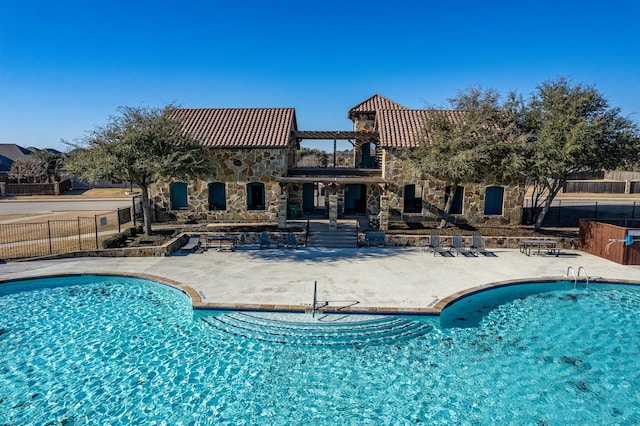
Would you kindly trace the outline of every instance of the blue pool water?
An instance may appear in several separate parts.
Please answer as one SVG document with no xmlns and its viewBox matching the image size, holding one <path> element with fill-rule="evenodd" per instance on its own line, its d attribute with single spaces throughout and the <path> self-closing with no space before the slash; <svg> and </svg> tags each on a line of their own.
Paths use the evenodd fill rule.
<svg viewBox="0 0 640 426">
<path fill-rule="evenodd" d="M 571 288 L 569 284 L 532 287 L 513 286 L 473 295 L 446 308 L 440 325 L 438 318 L 322 316 L 312 324 L 296 324 L 300 317 L 234 312 L 193 312 L 186 295 L 160 284 L 132 278 L 85 276 L 53 278 L 0 285 L 0 424 L 195 424 L 432 424 L 640 424 L 640 288 L 591 284 L 589 290 Z M 351 335 L 339 337 L 341 327 L 350 330 Z"/>
</svg>

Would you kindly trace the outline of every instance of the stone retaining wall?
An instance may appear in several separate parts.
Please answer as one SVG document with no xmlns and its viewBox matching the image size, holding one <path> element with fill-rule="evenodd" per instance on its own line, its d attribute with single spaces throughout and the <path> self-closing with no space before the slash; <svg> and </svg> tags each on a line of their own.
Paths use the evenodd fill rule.
<svg viewBox="0 0 640 426">
<path fill-rule="evenodd" d="M 41 257 L 37 259 L 56 259 L 86 257 L 162 257 L 167 256 L 175 252 L 183 246 L 188 240 L 189 234 L 182 234 L 160 246 L 136 247 L 125 247 L 112 249 L 92 250 L 85 250 L 66 253 Z"/>
<path fill-rule="evenodd" d="M 416 235 L 386 234 L 387 246 L 412 247 L 421 247 L 429 243 L 430 238 L 429 235 Z M 518 249 L 522 243 L 523 240 L 536 239 L 531 237 L 523 237 L 483 236 L 483 242 L 486 249 Z M 558 242 L 558 246 L 562 249 L 576 249 L 578 246 L 578 238 L 552 238 Z M 441 235 L 440 240 L 441 244 L 446 246 L 451 244 L 451 236 Z M 472 244 L 472 236 L 462 236 L 463 244 L 466 248 Z M 358 244 L 364 247 L 365 238 L 363 233 L 359 233 L 358 238 Z M 547 238 L 539 237 L 539 239 L 549 239 Z"/>
</svg>

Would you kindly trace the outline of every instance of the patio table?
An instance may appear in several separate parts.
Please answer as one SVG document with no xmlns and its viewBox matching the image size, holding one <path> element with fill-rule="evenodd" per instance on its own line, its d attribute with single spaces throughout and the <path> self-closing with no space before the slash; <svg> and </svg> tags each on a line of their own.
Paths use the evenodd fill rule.
<svg viewBox="0 0 640 426">
<path fill-rule="evenodd" d="M 209 235 L 205 237 L 205 244 L 206 248 L 215 248 L 219 250 L 226 249 L 233 251 L 237 248 L 237 236 L 221 236 Z"/>
<path fill-rule="evenodd" d="M 541 252 L 545 252 L 548 254 L 554 255 L 558 258 L 560 251 L 557 240 L 539 239 L 531 240 L 523 240 L 520 246 L 520 252 L 530 256 L 533 250 L 537 249 L 536 254 L 541 254 Z"/>
</svg>

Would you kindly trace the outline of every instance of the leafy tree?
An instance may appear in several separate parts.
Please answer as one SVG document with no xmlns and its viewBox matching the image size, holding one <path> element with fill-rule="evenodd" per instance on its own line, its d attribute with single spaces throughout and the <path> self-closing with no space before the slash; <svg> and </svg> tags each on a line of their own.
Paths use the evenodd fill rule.
<svg viewBox="0 0 640 426">
<path fill-rule="evenodd" d="M 169 116 L 174 106 L 168 105 L 162 108 L 140 107 L 120 107 L 117 115 L 110 117 L 107 124 L 92 131 L 80 144 L 72 145 L 75 149 L 71 154 L 68 165 L 70 171 L 84 178 L 94 181 L 105 179 L 115 179 L 135 182 L 141 188 L 142 204 L 146 234 L 151 235 L 151 215 L 149 199 L 149 185 L 163 180 L 178 179 L 185 180 L 214 172 L 214 167 L 208 150 L 191 137 L 182 131 L 181 124 Z"/>
<path fill-rule="evenodd" d="M 11 166 L 9 173 L 9 178 L 16 179 L 20 184 L 23 179 L 27 182 L 30 180 L 35 183 L 39 179 L 46 175 L 47 171 L 46 164 L 41 161 L 32 155 L 29 155 L 24 157 L 16 159 Z"/>
<path fill-rule="evenodd" d="M 571 175 L 576 172 L 610 170 L 620 167 L 629 167 L 637 163 L 640 157 L 640 142 L 637 125 L 629 119 L 621 116 L 619 108 L 611 108 L 605 98 L 595 87 L 582 84 L 573 84 L 564 77 L 542 83 L 528 102 L 525 118 L 526 125 L 537 135 L 528 167 L 532 204 L 532 216 L 535 221 L 534 229 L 539 230 L 554 199 Z"/>
<path fill-rule="evenodd" d="M 325 151 L 315 148 L 310 148 L 302 147 L 298 152 L 298 156 L 297 167 L 327 167 L 328 163 L 328 155 Z"/>
<path fill-rule="evenodd" d="M 529 137 L 520 124 L 516 113 L 517 99 L 515 94 L 510 94 L 506 102 L 501 105 L 499 93 L 492 89 L 483 90 L 478 87 L 472 87 L 458 93 L 457 97 L 448 100 L 453 110 L 429 110 L 419 142 L 419 148 L 408 153 L 417 170 L 444 183 L 447 188 L 445 205 L 441 215 L 440 228 L 444 228 L 447 223 L 457 188 L 462 182 L 481 182 L 493 177 L 505 181 L 523 177 L 524 158 Z"/>
<path fill-rule="evenodd" d="M 39 163 L 44 170 L 44 174 L 49 178 L 50 182 L 53 182 L 60 179 L 60 173 L 64 165 L 64 161 L 65 159 L 64 154 L 56 153 L 45 150 L 38 150 L 29 156 Z"/>
</svg>

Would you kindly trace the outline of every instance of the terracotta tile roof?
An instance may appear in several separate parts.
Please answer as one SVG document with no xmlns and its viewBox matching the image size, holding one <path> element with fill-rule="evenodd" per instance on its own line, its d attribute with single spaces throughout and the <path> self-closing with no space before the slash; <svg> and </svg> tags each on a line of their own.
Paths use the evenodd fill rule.
<svg viewBox="0 0 640 426">
<path fill-rule="evenodd" d="M 393 101 L 378 94 L 376 94 L 371 97 L 357 105 L 351 108 L 348 113 L 348 118 L 351 119 L 355 114 L 364 113 L 375 113 L 381 110 L 407 110 L 407 108 Z"/>
<path fill-rule="evenodd" d="M 292 130 L 297 130 L 297 126 L 294 108 L 201 108 L 191 109 L 177 108 L 171 112 L 171 117 L 182 122 L 184 130 L 207 147 L 216 148 L 230 147 L 235 148 L 272 147 L 286 147 L 289 143 Z"/>
<path fill-rule="evenodd" d="M 427 119 L 435 114 L 445 114 L 450 121 L 455 122 L 460 121 L 464 113 L 463 111 L 449 110 L 408 110 L 384 110 L 378 111 L 378 129 L 379 133 L 380 147 L 385 148 L 410 148 L 419 146 L 419 137 Z"/>
</svg>

